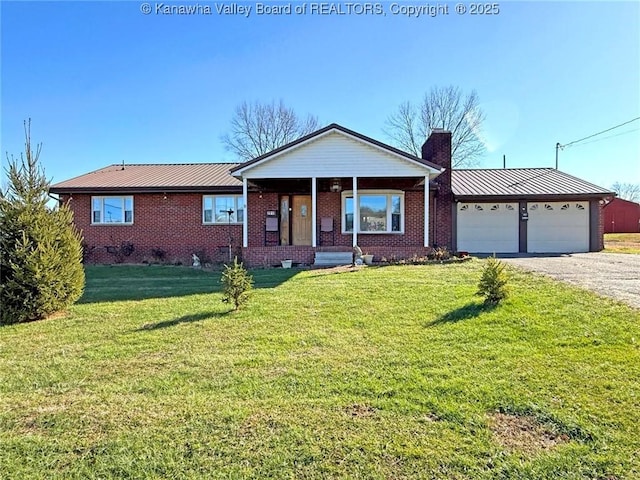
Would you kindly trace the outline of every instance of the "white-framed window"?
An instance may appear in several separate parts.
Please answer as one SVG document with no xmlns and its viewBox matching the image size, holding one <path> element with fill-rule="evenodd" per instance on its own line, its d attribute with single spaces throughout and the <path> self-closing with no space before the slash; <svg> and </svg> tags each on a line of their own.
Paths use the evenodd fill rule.
<svg viewBox="0 0 640 480">
<path fill-rule="evenodd" d="M 203 223 L 208 224 L 216 224 L 243 223 L 244 219 L 244 212 L 243 199 L 242 195 L 205 195 L 203 198 Z"/>
<path fill-rule="evenodd" d="M 133 224 L 133 196 L 92 196 L 92 209 L 91 224 Z"/>
<path fill-rule="evenodd" d="M 393 190 L 358 190 L 359 212 L 359 234 L 375 233 L 379 234 L 390 233 L 404 233 L 404 192 Z M 342 196 L 342 233 L 353 233 L 354 215 L 354 200 L 352 191 L 343 191 Z"/>
</svg>

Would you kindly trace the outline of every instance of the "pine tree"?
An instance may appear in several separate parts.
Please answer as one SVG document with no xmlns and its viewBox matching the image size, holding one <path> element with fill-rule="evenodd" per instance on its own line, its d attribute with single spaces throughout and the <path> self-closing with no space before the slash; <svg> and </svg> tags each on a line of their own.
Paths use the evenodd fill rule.
<svg viewBox="0 0 640 480">
<path fill-rule="evenodd" d="M 490 305 L 496 305 L 508 296 L 507 280 L 507 276 L 504 271 L 505 265 L 493 256 L 487 259 L 479 282 L 477 294 L 485 297 L 485 304 Z"/>
<path fill-rule="evenodd" d="M 248 273 L 241 262 L 239 264 L 236 256 L 232 265 L 225 265 L 224 270 L 222 274 L 221 281 L 223 285 L 223 302 L 234 303 L 234 310 L 237 310 L 248 301 L 249 293 L 253 285 L 253 278 Z"/>
<path fill-rule="evenodd" d="M 8 188 L 0 197 L 0 324 L 9 324 L 41 319 L 66 308 L 73 303 L 82 295 L 85 279 L 82 263 L 82 238 L 72 223 L 73 217 L 71 210 L 65 204 L 51 210 L 47 205 L 49 185 L 43 170 L 39 165 L 40 145 L 33 152 L 30 141 L 30 121 L 25 123 L 25 153 L 17 159 L 7 157 L 8 167 L 6 171 L 8 179 Z"/>
</svg>

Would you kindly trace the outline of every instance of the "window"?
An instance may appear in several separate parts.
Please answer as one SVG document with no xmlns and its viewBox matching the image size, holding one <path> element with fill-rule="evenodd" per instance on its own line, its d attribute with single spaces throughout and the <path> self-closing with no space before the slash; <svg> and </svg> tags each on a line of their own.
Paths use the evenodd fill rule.
<svg viewBox="0 0 640 480">
<path fill-rule="evenodd" d="M 358 194 L 359 208 L 359 233 L 404 233 L 404 193 L 396 191 L 372 191 L 366 190 Z M 346 191 L 343 195 L 342 207 L 343 211 L 342 231 L 346 233 L 353 232 L 354 220 L 354 201 L 352 192 Z"/>
<path fill-rule="evenodd" d="M 242 223 L 244 219 L 243 197 L 235 195 L 217 195 L 213 196 L 203 196 L 203 223 L 212 224 L 223 223 L 221 224 L 234 223 Z"/>
<path fill-rule="evenodd" d="M 133 196 L 104 196 L 102 197 L 92 197 L 92 224 L 133 224 Z"/>
</svg>

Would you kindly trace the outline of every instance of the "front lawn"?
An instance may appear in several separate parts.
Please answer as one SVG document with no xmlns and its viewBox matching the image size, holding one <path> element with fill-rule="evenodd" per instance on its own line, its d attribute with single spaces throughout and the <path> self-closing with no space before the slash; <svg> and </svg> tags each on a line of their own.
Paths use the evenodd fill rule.
<svg viewBox="0 0 640 480">
<path fill-rule="evenodd" d="M 218 274 L 177 267 L 88 267 L 86 296 L 65 316 L 28 324 L 0 328 L 0 478 L 418 478 L 469 479 L 520 478 L 619 479 L 640 477 L 640 311 L 533 274 L 511 270 L 512 297 L 496 309 L 484 308 L 475 293 L 482 261 L 453 265 L 371 267 L 353 271 L 307 271 L 275 269 L 254 272 L 257 287 L 246 309 L 233 313 L 220 300 Z"/>
</svg>

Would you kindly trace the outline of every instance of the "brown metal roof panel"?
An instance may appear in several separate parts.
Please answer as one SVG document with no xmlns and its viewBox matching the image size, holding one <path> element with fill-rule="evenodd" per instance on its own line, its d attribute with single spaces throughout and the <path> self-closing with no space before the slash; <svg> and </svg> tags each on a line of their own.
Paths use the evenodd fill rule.
<svg viewBox="0 0 640 480">
<path fill-rule="evenodd" d="M 83 175 L 52 185 L 52 189 L 58 190 L 66 188 L 78 189 L 83 188 L 111 188 L 115 189 L 122 188 L 203 187 L 240 186 L 241 182 L 230 175 L 229 170 L 239 165 L 235 163 L 219 163 L 215 164 L 151 164 L 111 165 Z"/>
</svg>

